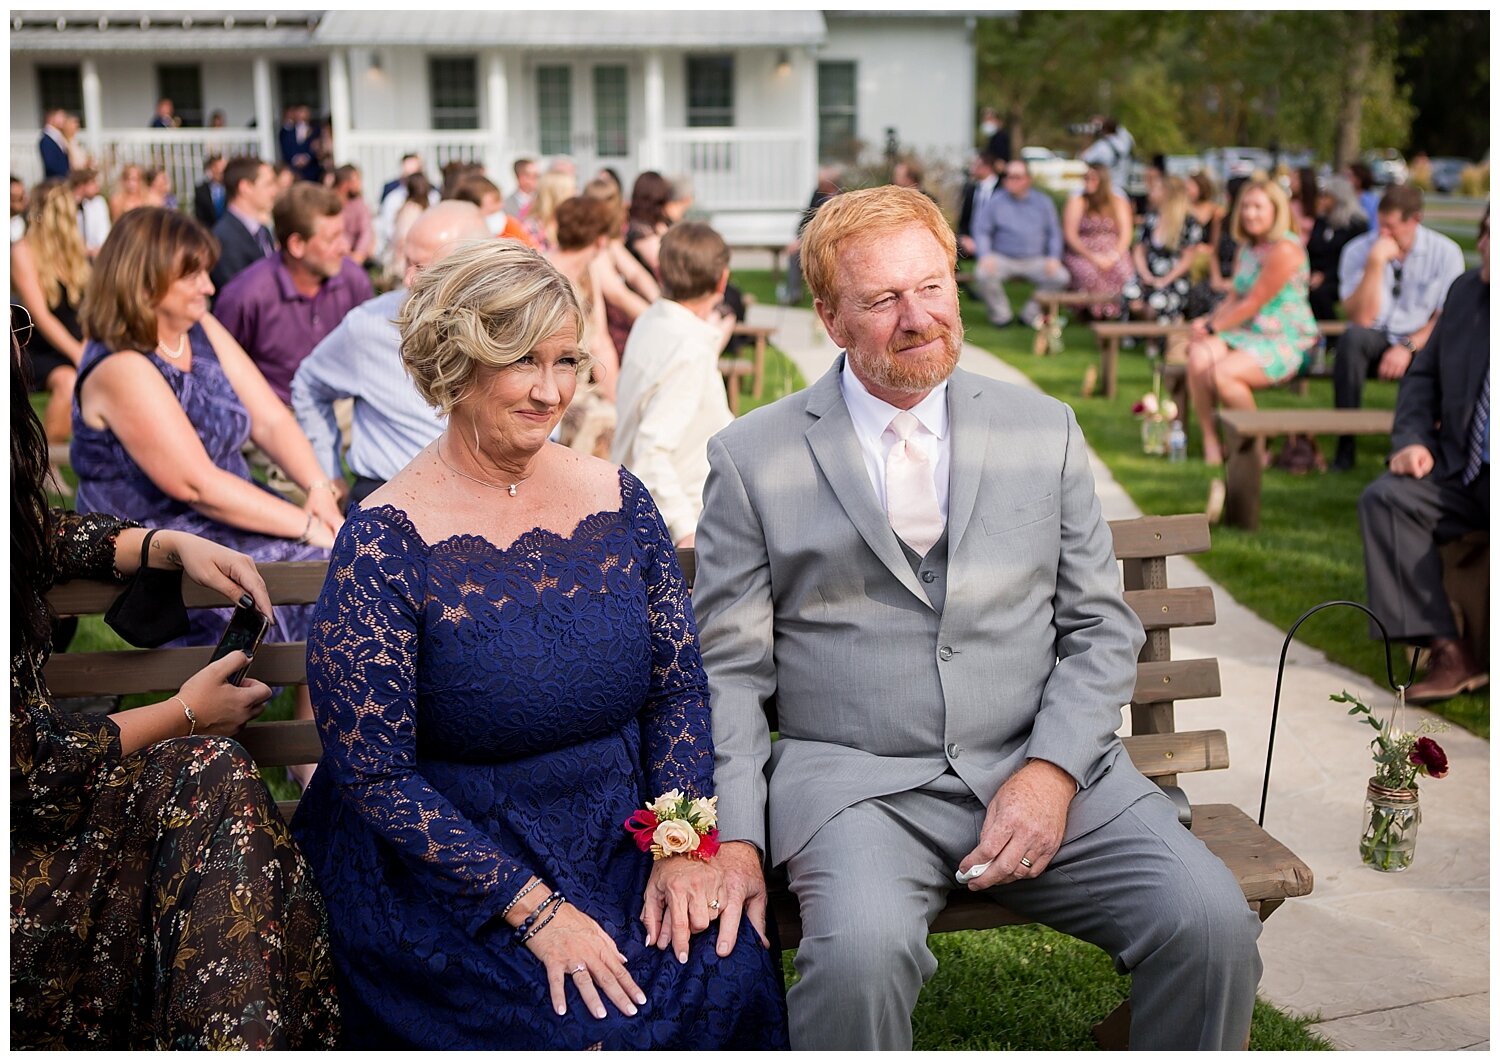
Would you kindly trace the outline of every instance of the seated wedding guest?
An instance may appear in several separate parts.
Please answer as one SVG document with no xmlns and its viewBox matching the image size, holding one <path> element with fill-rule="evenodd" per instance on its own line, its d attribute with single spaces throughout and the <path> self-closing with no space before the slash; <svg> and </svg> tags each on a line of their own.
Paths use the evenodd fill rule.
<svg viewBox="0 0 1500 1061">
<path fill-rule="evenodd" d="M 1215 422 L 1216 408 L 1255 409 L 1253 393 L 1298 373 L 1306 350 L 1319 337 L 1307 296 L 1309 270 L 1306 253 L 1292 225 L 1288 199 L 1274 179 L 1252 179 L 1241 190 L 1231 226 L 1234 239 L 1241 244 L 1230 297 L 1207 316 L 1194 319 L 1188 351 L 1188 385 L 1202 433 L 1204 462 L 1211 466 L 1223 465 L 1223 452 Z M 1215 520 L 1221 512 L 1224 487 L 1222 478 L 1212 481 L 1208 511 Z"/>
<path fill-rule="evenodd" d="M 88 253 L 92 257 L 97 254 L 108 236 L 111 228 L 109 205 L 100 192 L 99 176 L 95 169 L 84 167 L 74 167 L 68 179 L 77 207 L 79 223 Z"/>
<path fill-rule="evenodd" d="M 503 200 L 503 208 L 508 215 L 517 220 L 524 220 L 536 192 L 540 172 L 535 160 L 527 157 L 520 157 L 513 164 L 513 172 L 517 186 L 513 192 Z"/>
<path fill-rule="evenodd" d="M 627 225 L 624 241 L 627 250 L 655 276 L 657 255 L 660 238 L 672 223 L 666 209 L 672 195 L 672 184 L 656 171 L 647 170 L 638 175 L 633 185 L 627 216 Z"/>
<path fill-rule="evenodd" d="M 1036 291 L 1058 291 L 1067 288 L 1071 276 L 1062 265 L 1063 239 L 1057 211 L 1051 197 L 1033 187 L 1028 165 L 1018 158 L 1004 164 L 1001 185 L 990 197 L 974 223 L 975 286 L 986 305 L 988 321 L 996 327 L 1007 327 L 1014 319 L 1009 301 L 1002 283 L 1020 278 L 1033 284 Z M 1019 319 L 1029 327 L 1037 327 L 1042 312 L 1034 296 L 1022 308 Z"/>
<path fill-rule="evenodd" d="M 660 265 L 663 296 L 638 319 L 623 357 L 616 401 L 618 413 L 610 458 L 633 472 L 649 490 L 676 545 L 692 547 L 708 470 L 707 449 L 708 439 L 733 420 L 717 361 L 735 321 L 720 309 L 729 274 L 729 249 L 716 231 L 701 222 L 686 222 L 670 229 L 660 243 Z"/>
<path fill-rule="evenodd" d="M 10 179 L 10 215 L 11 221 L 10 240 L 13 244 L 25 235 L 25 216 L 29 203 L 29 194 L 24 182 L 13 175 Z"/>
<path fill-rule="evenodd" d="M 221 250 L 211 275 L 215 288 L 220 291 L 249 266 L 276 253 L 275 240 L 269 227 L 271 212 L 277 193 L 275 173 L 271 166 L 252 156 L 240 156 L 230 160 L 225 166 L 224 182 L 228 197 L 225 211 L 212 230 Z"/>
<path fill-rule="evenodd" d="M 1325 179 L 1319 189 L 1317 213 L 1307 245 L 1310 271 L 1309 299 L 1316 320 L 1336 320 L 1339 301 L 1340 257 L 1345 245 L 1368 230 L 1368 221 L 1363 214 L 1352 185 L 1345 177 L 1334 175 Z"/>
<path fill-rule="evenodd" d="M 402 358 L 423 396 L 449 424 L 440 438 L 352 514 L 338 540 L 309 643 L 308 665 L 325 752 L 292 826 L 328 903 L 346 1047 L 550 1049 L 761 1049 L 787 1045 L 780 972 L 753 928 L 742 924 L 732 956 L 719 958 L 703 932 L 723 907 L 713 843 L 662 801 L 689 800 L 703 829 L 713 820 L 713 747 L 689 597 L 668 534 L 644 486 L 630 473 L 548 441 L 587 369 L 583 311 L 572 284 L 536 253 L 504 239 L 462 246 L 420 273 L 400 317 Z M 657 861 L 623 825 L 646 801 L 661 812 Z"/>
<path fill-rule="evenodd" d="M 611 219 L 609 244 L 604 255 L 608 263 L 601 275 L 607 322 L 611 339 L 621 356 L 634 323 L 653 301 L 660 297 L 660 289 L 656 279 L 624 246 L 626 209 L 618 182 L 601 171 L 583 190 L 583 195 L 604 203 Z"/>
<path fill-rule="evenodd" d="M 146 205 L 160 205 L 151 203 L 143 167 L 132 163 L 122 167 L 118 182 L 108 201 L 111 220 L 116 222 L 127 210 Z"/>
<path fill-rule="evenodd" d="M 396 202 L 399 194 L 399 204 L 391 211 L 390 236 L 384 251 L 384 275 L 387 282 L 400 283 L 406 269 L 404 244 L 407 234 L 422 212 L 441 200 L 437 191 L 424 173 L 418 172 L 406 178 L 402 189 L 387 198 L 386 205 Z M 387 208 L 383 206 L 382 217 Z"/>
<path fill-rule="evenodd" d="M 48 468 L 46 443 L 27 399 L 24 376 L 13 355 L 11 422 L 11 981 L 10 1044 L 12 1048 L 141 1050 L 327 1048 L 337 1045 L 340 1020 L 333 987 L 326 912 L 306 862 L 295 847 L 255 766 L 232 737 L 262 710 L 271 690 L 253 677 L 232 685 L 228 677 L 248 660 L 237 651 L 199 671 L 169 700 L 104 716 L 66 712 L 53 703 L 43 674 L 52 646 L 54 616 L 44 596 L 56 584 L 79 578 L 114 582 L 137 574 L 144 554 L 151 568 L 174 569 L 235 601 L 245 592 L 269 615 L 269 594 L 249 557 L 178 530 L 149 531 L 111 516 L 48 510 L 43 484 Z"/>
<path fill-rule="evenodd" d="M 518 240 L 525 245 L 532 246 L 531 237 L 523 225 L 504 211 L 502 194 L 498 186 L 484 176 L 471 176 L 461 181 L 451 199 L 472 204 L 480 210 L 486 224 L 486 231 L 493 236 Z"/>
<path fill-rule="evenodd" d="M 280 252 L 245 269 L 219 295 L 214 306 L 215 315 L 256 366 L 281 402 L 290 402 L 290 381 L 299 364 L 351 309 L 374 296 L 369 276 L 349 257 L 342 217 L 343 203 L 334 191 L 308 182 L 300 182 L 276 199 L 271 213 Z"/>
<path fill-rule="evenodd" d="M 1143 220 L 1143 237 L 1135 245 L 1132 252 L 1135 274 L 1122 289 L 1133 317 L 1166 322 L 1179 322 L 1184 314 L 1191 285 L 1190 274 L 1204 241 L 1204 233 L 1196 217 L 1191 211 L 1187 183 L 1176 176 L 1159 180 L 1147 195 L 1148 210 Z"/>
<path fill-rule="evenodd" d="M 371 213 L 363 196 L 362 179 L 359 169 L 352 165 L 343 165 L 334 170 L 333 190 L 340 198 L 343 206 L 342 217 L 349 256 L 362 267 L 374 251 L 374 234 Z"/>
<path fill-rule="evenodd" d="M 71 433 L 71 408 L 77 369 L 83 356 L 82 328 L 77 315 L 90 276 L 91 266 L 77 221 L 74 198 L 65 181 L 51 180 L 37 187 L 25 236 L 11 245 L 11 282 L 14 296 L 28 312 L 32 325 L 29 340 L 23 344 L 22 355 L 32 387 L 49 395 L 43 419 L 48 442 L 66 442 Z"/>
<path fill-rule="evenodd" d="M 615 405 L 621 357 L 609 337 L 605 308 L 600 292 L 609 263 L 604 256 L 616 220 L 602 201 L 585 197 L 575 197 L 560 203 L 555 212 L 556 247 L 545 255 L 550 263 L 574 284 L 585 313 L 586 329 L 582 338 L 590 347 L 591 378 L 581 383 L 561 422 L 557 440 L 569 447 L 600 458 L 609 458 L 617 416 Z"/>
<path fill-rule="evenodd" d="M 341 434 L 334 403 L 353 398 L 352 442 L 344 459 L 355 476 L 349 497 L 355 505 L 397 473 L 442 432 L 443 422 L 417 392 L 400 359 L 400 336 L 395 322 L 417 274 L 463 241 L 489 239 L 490 232 L 479 210 L 468 202 L 444 201 L 423 212 L 406 237 L 406 285 L 355 307 L 298 367 L 291 386 L 292 407 L 329 479 L 343 479 L 344 471 L 340 458 Z"/>
<path fill-rule="evenodd" d="M 211 154 L 204 161 L 204 179 L 194 187 L 194 217 L 207 228 L 212 229 L 223 215 L 227 205 L 228 195 L 224 182 L 227 161 L 221 154 Z"/>
<path fill-rule="evenodd" d="M 1317 215 L 1318 190 L 1316 172 L 1312 167 L 1307 166 L 1288 172 L 1286 186 L 1295 230 L 1306 246 Z"/>
<path fill-rule="evenodd" d="M 1111 189 L 1109 166 L 1095 162 L 1086 171 L 1083 191 L 1066 202 L 1062 220 L 1066 249 L 1062 263 L 1069 276 L 1069 289 L 1099 296 L 1100 301 L 1086 309 L 1094 319 L 1114 319 L 1121 315 L 1120 297 L 1123 287 L 1133 274 L 1129 251 L 1133 235 L 1133 214 L 1127 198 Z"/>
<path fill-rule="evenodd" d="M 556 246 L 556 211 L 559 204 L 575 195 L 577 179 L 570 173 L 550 170 L 539 177 L 536 194 L 522 222 L 530 236 L 533 246 L 545 253 Z"/>
<path fill-rule="evenodd" d="M 207 310 L 216 246 L 197 222 L 162 208 L 142 207 L 124 216 L 97 259 L 84 302 L 82 324 L 89 337 L 75 389 L 71 466 L 78 477 L 77 510 L 108 512 L 164 529 L 187 531 L 242 551 L 261 562 L 324 559 L 342 519 L 337 502 L 344 485 L 324 475 L 306 437 L 243 349 Z M 307 493 L 306 505 L 294 505 L 252 480 L 242 449 L 252 439 Z M 177 644 L 215 645 L 231 614 L 227 608 L 191 611 L 189 631 Z M 310 616 L 308 607 L 280 607 L 265 639 L 276 642 L 304 641 Z M 305 687 L 299 690 L 298 717 L 311 717 Z"/>
<path fill-rule="evenodd" d="M 174 194 L 170 172 L 165 167 L 153 167 L 146 170 L 143 176 L 147 191 L 147 200 L 146 205 L 159 206 L 174 210 L 178 208 L 178 201 Z"/>
</svg>

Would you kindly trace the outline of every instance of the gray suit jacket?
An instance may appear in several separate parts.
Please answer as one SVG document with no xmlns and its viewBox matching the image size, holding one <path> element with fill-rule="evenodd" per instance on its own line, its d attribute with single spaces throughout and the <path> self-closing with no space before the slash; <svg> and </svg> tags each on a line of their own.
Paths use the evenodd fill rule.
<svg viewBox="0 0 1500 1061">
<path fill-rule="evenodd" d="M 947 600 L 941 615 L 933 609 L 875 498 L 839 386 L 843 357 L 812 387 L 738 420 L 711 439 L 704 511 L 697 530 L 698 572 L 693 599 L 711 691 L 721 840 L 750 839 L 779 864 L 796 854 L 833 815 L 861 800 L 923 786 L 951 767 L 983 803 L 1029 758 L 1043 758 L 1067 770 L 1081 787 L 1070 808 L 1065 840 L 1099 827 L 1156 787 L 1136 771 L 1115 734 L 1132 691 L 1144 632 L 1122 597 L 1112 541 L 1095 492 L 1083 438 L 1070 408 L 1056 400 L 957 370 L 948 391 L 951 435 Z M 762 706 L 774 696 L 781 739 L 771 743 Z"/>
</svg>

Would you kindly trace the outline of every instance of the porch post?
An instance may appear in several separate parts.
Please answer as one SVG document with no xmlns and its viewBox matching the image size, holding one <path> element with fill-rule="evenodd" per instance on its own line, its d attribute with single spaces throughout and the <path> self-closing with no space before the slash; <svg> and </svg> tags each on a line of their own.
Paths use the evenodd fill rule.
<svg viewBox="0 0 1500 1061">
<path fill-rule="evenodd" d="M 83 58 L 81 65 L 82 101 L 82 124 L 89 153 L 97 159 L 101 157 L 103 146 L 103 130 L 101 85 L 96 61 L 92 58 Z"/>
<path fill-rule="evenodd" d="M 484 55 L 484 72 L 488 138 L 485 161 L 487 170 L 496 177 L 501 177 L 508 169 L 515 147 L 509 142 L 508 117 L 508 81 L 504 55 L 497 49 L 492 49 Z"/>
<path fill-rule="evenodd" d="M 334 161 L 336 165 L 343 161 L 350 161 L 354 158 L 350 149 L 349 134 L 352 126 L 347 54 L 344 49 L 334 49 L 330 52 L 328 74 L 330 101 L 330 110 L 335 153 Z"/>
<path fill-rule="evenodd" d="M 257 136 L 259 141 L 259 156 L 263 161 L 274 164 L 276 160 L 276 135 L 278 126 L 273 110 L 269 60 L 264 56 L 256 56 L 253 62 L 253 94 Z"/>
<path fill-rule="evenodd" d="M 810 186 L 815 186 L 819 152 L 818 141 L 818 63 L 816 46 L 810 45 L 804 50 L 805 68 L 803 83 L 804 98 L 803 103 L 805 141 L 802 156 L 805 160 L 800 179 Z"/>
<path fill-rule="evenodd" d="M 662 135 L 665 127 L 665 92 L 662 53 L 658 49 L 647 51 L 644 82 L 645 98 L 644 135 L 639 162 L 640 169 L 658 169 L 664 165 L 665 154 Z"/>
</svg>

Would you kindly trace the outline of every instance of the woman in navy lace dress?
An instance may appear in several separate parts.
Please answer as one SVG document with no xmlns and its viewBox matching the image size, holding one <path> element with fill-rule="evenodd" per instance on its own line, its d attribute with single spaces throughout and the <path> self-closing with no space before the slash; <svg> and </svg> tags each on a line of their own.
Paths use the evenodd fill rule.
<svg viewBox="0 0 1500 1061">
<path fill-rule="evenodd" d="M 422 274 L 402 314 L 403 356 L 420 392 L 449 418 L 447 431 L 352 515 L 339 536 L 309 639 L 308 671 L 325 754 L 293 824 L 329 905 L 347 1046 L 449 1048 L 771 1048 L 787 1044 L 780 972 L 747 921 L 729 955 L 720 958 L 712 925 L 725 898 L 715 863 L 678 855 L 653 862 L 622 826 L 632 813 L 670 789 L 705 800 L 714 794 L 706 688 L 686 588 L 661 517 L 639 480 L 623 470 L 549 442 L 587 360 L 578 343 L 584 318 L 571 285 L 538 255 L 506 240 L 461 246 Z M 683 922 L 650 938 L 641 918 L 646 908 L 670 908 Z"/>
</svg>

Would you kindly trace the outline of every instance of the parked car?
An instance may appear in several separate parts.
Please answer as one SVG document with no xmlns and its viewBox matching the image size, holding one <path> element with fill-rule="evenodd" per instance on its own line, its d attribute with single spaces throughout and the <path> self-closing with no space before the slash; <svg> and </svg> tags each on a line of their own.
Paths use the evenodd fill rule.
<svg viewBox="0 0 1500 1061">
<path fill-rule="evenodd" d="M 1430 160 L 1432 185 L 1435 191 L 1444 194 L 1452 194 L 1458 190 L 1462 171 L 1473 164 L 1470 160 L 1457 157 L 1437 157 Z"/>
<path fill-rule="evenodd" d="M 1021 149 L 1020 158 L 1027 163 L 1034 183 L 1040 188 L 1074 194 L 1082 190 L 1083 178 L 1088 166 L 1080 160 L 1064 157 L 1045 147 L 1037 146 L 1026 146 Z"/>
<path fill-rule="evenodd" d="M 1262 148 L 1232 146 L 1221 148 L 1212 148 L 1204 153 L 1204 161 L 1210 173 L 1221 186 L 1234 178 L 1248 178 L 1258 170 L 1268 172 L 1273 168 L 1274 160 L 1270 152 Z"/>
<path fill-rule="evenodd" d="M 1367 151 L 1362 157 L 1363 161 L 1370 166 L 1377 185 L 1405 184 L 1408 179 L 1408 168 L 1404 158 L 1396 149 L 1389 148 Z"/>
<path fill-rule="evenodd" d="M 1163 158 L 1165 176 L 1189 177 L 1208 168 L 1203 158 L 1197 155 L 1168 155 Z"/>
</svg>

